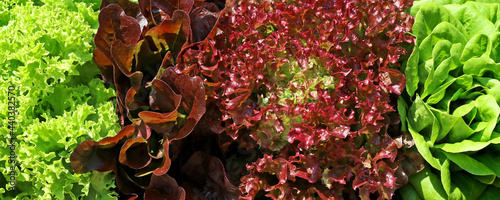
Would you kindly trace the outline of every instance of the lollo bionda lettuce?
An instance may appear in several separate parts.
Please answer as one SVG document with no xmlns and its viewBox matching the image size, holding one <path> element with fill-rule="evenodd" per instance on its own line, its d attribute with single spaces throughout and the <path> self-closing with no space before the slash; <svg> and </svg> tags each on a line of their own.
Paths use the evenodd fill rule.
<svg viewBox="0 0 500 200">
<path fill-rule="evenodd" d="M 70 1 L 48 0 L 35 1 L 23 0 L 7 0 L 0 2 L 0 100 L 0 121 L 2 125 L 0 132 L 1 157 L 0 162 L 2 176 L 0 176 L 0 199 L 101 199 L 116 199 L 118 194 L 112 190 L 115 186 L 112 174 L 104 173 L 74 174 L 70 164 L 70 154 L 77 144 L 87 139 L 100 139 L 106 136 L 115 134 L 119 130 L 113 102 L 109 100 L 115 96 L 113 89 L 106 88 L 99 76 L 99 71 L 92 59 L 92 39 L 97 30 L 98 1 Z M 15 145 L 16 163 L 12 164 L 9 159 L 10 149 L 5 147 L 10 144 L 7 126 L 7 104 L 3 104 L 7 96 L 7 89 L 11 85 L 14 89 L 17 107 L 15 137 L 13 141 Z M 15 169 L 15 189 L 10 191 L 11 167 Z"/>
</svg>

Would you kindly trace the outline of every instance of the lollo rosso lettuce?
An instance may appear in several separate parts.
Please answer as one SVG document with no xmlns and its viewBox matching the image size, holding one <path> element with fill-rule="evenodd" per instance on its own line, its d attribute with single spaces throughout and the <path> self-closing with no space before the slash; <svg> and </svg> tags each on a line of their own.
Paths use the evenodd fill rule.
<svg viewBox="0 0 500 200">
<path fill-rule="evenodd" d="M 412 146 L 410 137 L 399 132 L 399 117 L 395 111 L 397 96 L 404 90 L 405 80 L 403 74 L 395 69 L 407 55 L 407 48 L 413 43 L 413 38 L 405 33 L 411 29 L 412 17 L 403 11 L 411 6 L 411 1 L 383 1 L 370 3 L 365 1 L 244 1 L 232 2 L 217 24 L 218 34 L 187 47 L 179 55 L 176 70 L 185 74 L 202 77 L 205 82 L 207 101 L 213 100 L 223 115 L 214 130 L 228 135 L 246 148 L 258 147 L 264 155 L 247 166 L 248 173 L 241 178 L 240 190 L 242 199 L 252 199 L 268 197 L 273 199 L 312 198 L 328 199 L 335 198 L 356 198 L 369 199 L 372 194 L 380 199 L 391 198 L 396 189 L 407 183 L 408 175 L 415 173 L 424 166 L 418 153 L 403 150 Z"/>
<path fill-rule="evenodd" d="M 113 103 L 109 100 L 114 97 L 114 90 L 105 87 L 104 82 L 98 78 L 99 71 L 92 61 L 92 37 L 97 31 L 97 13 L 92 2 L 43 0 L 39 1 L 19 0 L 0 1 L 0 75 L 0 111 L 0 122 L 7 124 L 8 109 L 6 101 L 8 96 L 7 88 L 14 85 L 17 108 L 15 135 L 16 155 L 14 166 L 9 160 L 10 148 L 2 148 L 0 161 L 2 176 L 0 176 L 0 199 L 116 199 L 117 194 L 112 190 L 115 186 L 112 174 L 107 173 L 73 174 L 70 163 L 70 153 L 78 144 L 86 139 L 99 139 L 116 133 L 119 129 Z M 10 144 L 7 126 L 0 127 L 0 145 L 6 147 Z M 9 183 L 11 166 L 15 168 L 16 187 L 11 192 Z"/>
<path fill-rule="evenodd" d="M 438 199 L 496 199 L 500 193 L 499 152 L 500 148 L 500 127 L 496 125 L 500 120 L 500 79 L 499 68 L 500 56 L 498 47 L 500 36 L 499 3 L 459 2 L 460 4 L 451 4 L 443 5 L 433 2 L 415 2 L 415 6 L 411 10 L 412 15 L 416 16 L 412 31 L 416 38 L 416 44 L 405 69 L 407 94 L 399 98 L 400 112 L 402 118 L 403 128 L 411 133 L 418 151 L 429 165 L 424 171 L 410 178 L 410 184 L 401 190 L 403 196 L 412 199 L 416 194 L 423 199 L 431 198 Z"/>
</svg>

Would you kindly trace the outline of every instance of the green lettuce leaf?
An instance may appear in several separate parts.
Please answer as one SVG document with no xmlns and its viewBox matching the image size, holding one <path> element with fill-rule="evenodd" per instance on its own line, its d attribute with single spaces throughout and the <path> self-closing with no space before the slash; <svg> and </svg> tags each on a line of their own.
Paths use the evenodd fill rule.
<svg viewBox="0 0 500 200">
<path fill-rule="evenodd" d="M 499 173 L 500 164 L 496 155 L 500 154 L 499 142 L 500 102 L 500 34 L 499 30 L 500 2 L 487 0 L 470 1 L 462 0 L 424 0 L 415 2 L 409 12 L 415 17 L 412 34 L 416 36 L 416 45 L 412 54 L 408 59 L 405 71 L 407 91 L 408 96 L 404 96 L 398 100 L 403 106 L 398 107 L 403 124 L 402 129 L 411 133 L 417 150 L 432 168 L 410 178 L 413 188 L 421 198 L 474 199 L 480 198 L 484 199 L 489 198 L 498 191 L 490 188 L 500 186 Z M 412 189 L 405 189 L 403 196 L 412 199 L 407 195 L 412 193 Z"/>
<path fill-rule="evenodd" d="M 0 75 L 0 99 L 6 99 L 10 96 L 7 92 L 8 86 L 14 86 L 18 113 L 16 117 L 16 165 L 9 164 L 10 149 L 1 148 L 0 165 L 5 166 L 0 169 L 0 199 L 116 199 L 116 193 L 110 189 L 115 187 L 113 175 L 100 173 L 84 174 L 74 174 L 69 159 L 72 150 L 81 142 L 87 139 L 100 139 L 107 136 L 115 135 L 119 127 L 116 123 L 117 119 L 113 102 L 108 100 L 115 96 L 113 89 L 105 87 L 104 82 L 99 79 L 99 71 L 92 59 L 93 44 L 92 40 L 98 26 L 97 16 L 100 0 L 77 0 L 69 1 L 47 0 L 34 1 L 24 0 L 6 0 L 0 2 Z M 0 145 L 6 147 L 10 144 L 7 127 L 3 126 L 0 129 Z M 8 121 L 8 104 L 0 103 L 0 121 L 5 125 Z M 16 189 L 9 191 L 8 183 L 11 166 L 15 168 L 16 176 Z"/>
</svg>

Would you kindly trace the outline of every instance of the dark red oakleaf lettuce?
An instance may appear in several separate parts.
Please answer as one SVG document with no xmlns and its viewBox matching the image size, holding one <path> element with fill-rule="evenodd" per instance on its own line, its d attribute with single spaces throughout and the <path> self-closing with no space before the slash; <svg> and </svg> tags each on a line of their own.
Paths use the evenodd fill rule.
<svg viewBox="0 0 500 200">
<path fill-rule="evenodd" d="M 113 137 L 109 137 L 105 138 L 98 142 L 90 141 L 88 140 L 81 143 L 77 146 L 71 155 L 70 158 L 73 170 L 77 173 L 84 173 L 90 171 L 96 170 L 102 172 L 108 171 L 116 169 L 116 163 L 118 155 L 120 151 L 121 146 L 129 139 L 136 135 L 136 131 L 133 126 L 130 125 L 122 129 L 117 135 Z"/>
<path fill-rule="evenodd" d="M 95 37 L 94 59 L 102 73 L 103 80 L 116 86 L 117 109 L 123 129 L 114 137 L 104 139 L 98 142 L 85 141 L 77 146 L 71 156 L 72 167 L 76 173 L 84 173 L 95 170 L 103 172 L 112 170 L 115 174 L 117 188 L 122 198 L 137 199 L 184 199 L 196 196 L 207 197 L 206 191 L 192 190 L 197 188 L 214 189 L 221 192 L 214 195 L 220 198 L 237 198 L 241 192 L 227 178 L 224 166 L 226 158 L 219 141 L 219 131 L 212 132 L 214 125 L 209 121 L 222 116 L 216 108 L 204 118 L 207 108 L 206 90 L 202 78 L 176 73 L 173 67 L 176 63 L 177 55 L 186 47 L 202 40 L 211 35 L 218 18 L 224 7 L 220 2 L 184 0 L 140 0 L 139 4 L 123 0 L 103 0 L 99 17 L 100 26 Z M 225 143 L 234 148 L 233 142 L 224 139 Z M 240 169 L 249 161 L 238 164 Z"/>
<path fill-rule="evenodd" d="M 96 46 L 96 50 L 100 51 L 107 59 L 113 62 L 113 59 L 110 52 L 111 48 L 111 43 L 115 41 L 115 40 L 119 40 L 126 44 L 130 45 L 134 45 L 139 41 L 141 34 L 141 28 L 138 21 L 132 17 L 126 15 L 122 8 L 116 4 L 112 4 L 108 6 L 103 8 L 102 8 L 99 14 L 99 22 L 100 26 L 96 34 L 94 42 Z"/>
<path fill-rule="evenodd" d="M 193 183 L 194 188 L 190 188 L 188 191 L 189 194 L 195 194 L 194 189 L 198 189 L 202 191 L 206 198 L 213 199 L 237 199 L 239 195 L 238 188 L 231 184 L 226 176 L 225 170 L 222 162 L 216 157 L 207 154 L 201 151 L 197 151 L 191 156 L 187 162 L 180 171 Z"/>
<path fill-rule="evenodd" d="M 206 110 L 205 89 L 203 85 L 203 81 L 198 77 L 190 77 L 186 75 L 179 75 L 174 72 L 173 68 L 168 68 L 160 78 L 169 84 L 176 86 L 173 89 L 184 97 L 183 98 L 182 104 L 185 112 L 189 114 L 185 120 L 185 122 L 178 132 L 172 133 L 171 138 L 175 140 L 181 139 L 185 137 L 193 130 L 195 126 L 204 114 Z"/>
<path fill-rule="evenodd" d="M 166 174 L 159 176 L 154 175 L 151 177 L 151 181 L 149 187 L 145 192 L 144 197 L 144 199 L 165 199 L 170 200 L 181 199 L 185 199 L 186 195 L 186 194 L 185 190 L 181 187 L 179 187 L 175 179 Z"/>
<path fill-rule="evenodd" d="M 146 86 L 157 76 L 161 76 L 161 70 L 173 65 L 182 48 L 193 43 L 192 36 L 196 35 L 197 41 L 205 39 L 215 24 L 213 17 L 218 17 L 221 11 L 215 3 L 200 1 L 177 1 L 155 0 L 141 1 L 140 5 L 124 0 L 103 0 L 99 17 L 100 26 L 95 37 L 96 50 L 94 52 L 94 60 L 98 65 L 106 82 L 114 84 L 117 89 L 118 112 L 122 126 L 130 124 L 133 118 L 137 118 L 138 108 L 148 106 L 148 95 L 151 89 Z M 191 23 L 190 15 L 196 18 L 196 23 Z M 199 24 L 204 24 L 203 28 L 198 28 Z M 198 10 L 193 14 L 192 10 Z M 199 10 L 203 10 L 202 14 Z"/>
<path fill-rule="evenodd" d="M 183 46 L 187 44 L 188 41 L 191 42 L 191 33 L 190 20 L 188 15 L 185 11 L 181 10 L 176 10 L 173 14 L 171 19 L 164 20 L 157 26 L 151 29 L 146 33 L 146 37 L 150 37 L 154 43 L 156 47 L 160 52 L 168 50 L 173 54 L 175 58 L 180 51 Z"/>
<path fill-rule="evenodd" d="M 137 137 L 137 138 L 127 140 L 123 145 L 121 148 L 119 156 L 119 162 L 131 168 L 136 169 L 140 169 L 146 166 L 151 162 L 151 158 L 149 155 L 149 149 L 145 138 L 141 137 Z"/>
</svg>

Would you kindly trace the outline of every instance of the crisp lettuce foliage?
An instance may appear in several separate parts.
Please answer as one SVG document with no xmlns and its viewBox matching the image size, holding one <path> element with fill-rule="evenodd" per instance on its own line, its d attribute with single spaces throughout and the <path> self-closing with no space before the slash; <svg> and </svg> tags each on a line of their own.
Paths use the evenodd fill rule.
<svg viewBox="0 0 500 200">
<path fill-rule="evenodd" d="M 241 199 L 258 199 L 268 197 L 274 199 L 350 199 L 391 198 L 395 190 L 407 183 L 407 175 L 418 172 L 423 165 L 417 153 L 403 150 L 412 146 L 409 138 L 399 132 L 399 117 L 395 111 L 397 97 L 404 90 L 405 80 L 403 74 L 396 69 L 408 55 L 406 47 L 412 46 L 414 39 L 405 33 L 410 31 L 413 18 L 404 11 L 411 6 L 412 1 L 316 0 L 302 0 L 246 1 L 233 1 L 219 20 L 217 35 L 191 47 L 179 54 L 176 69 L 192 76 L 200 76 L 204 80 L 208 102 L 214 102 L 223 117 L 214 118 L 214 130 L 229 136 L 245 148 L 258 148 L 264 155 L 247 165 L 248 174 L 243 173 L 240 186 Z"/>
<path fill-rule="evenodd" d="M 491 1 L 472 2 L 458 1 L 440 1 L 432 2 L 424 1 L 415 3 L 410 12 L 416 16 L 412 31 L 416 38 L 416 45 L 405 69 L 407 94 L 406 98 L 400 97 L 400 114 L 407 116 L 403 120 L 403 129 L 411 133 L 418 151 L 427 162 L 430 168 L 410 178 L 410 185 L 401 190 L 403 197 L 413 198 L 411 194 L 417 193 L 420 198 L 427 199 L 431 197 L 437 199 L 489 199 L 500 192 L 499 150 L 500 138 L 500 126 L 496 126 L 500 120 L 500 80 L 499 68 L 500 64 L 500 36 L 499 3 L 482 3 Z"/>
<path fill-rule="evenodd" d="M 113 102 L 107 101 L 114 96 L 114 90 L 104 87 L 104 82 L 98 78 L 99 70 L 92 61 L 92 39 L 98 27 L 97 15 L 100 1 L 68 1 L 44 0 L 31 2 L 26 0 L 9 0 L 0 2 L 0 74 L 0 100 L 0 119 L 2 123 L 0 130 L 0 146 L 7 147 L 8 142 L 7 117 L 8 111 L 6 102 L 7 96 L 7 88 L 11 85 L 15 86 L 18 104 L 17 127 L 15 131 L 17 135 L 16 146 L 17 162 L 16 191 L 7 191 L 8 170 L 12 165 L 8 162 L 9 148 L 1 148 L 0 166 L 5 166 L 0 169 L 3 175 L 0 179 L 0 199 L 74 199 L 78 198 L 93 199 L 114 199 L 115 193 L 110 189 L 114 187 L 113 175 L 100 173 L 86 174 L 73 174 L 69 159 L 70 154 L 77 144 L 86 139 L 98 139 L 115 134 L 119 127 L 116 123 L 117 119 Z"/>
</svg>

